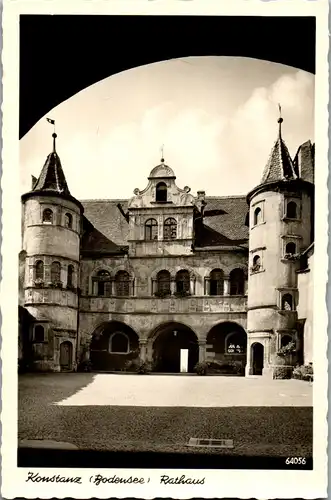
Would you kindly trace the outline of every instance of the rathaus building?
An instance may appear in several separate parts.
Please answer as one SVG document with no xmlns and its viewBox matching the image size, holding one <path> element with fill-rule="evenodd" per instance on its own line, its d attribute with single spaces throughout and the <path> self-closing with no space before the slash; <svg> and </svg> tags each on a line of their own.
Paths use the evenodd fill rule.
<svg viewBox="0 0 331 500">
<path fill-rule="evenodd" d="M 235 365 L 243 375 L 268 375 L 272 370 L 277 352 L 292 341 L 295 345 L 293 363 L 307 363 L 312 361 L 313 332 L 312 328 L 314 229 L 314 145 L 309 141 L 302 144 L 292 159 L 282 137 L 280 117 L 278 135 L 258 184 L 245 196 L 210 196 L 202 190 L 194 194 L 188 186 L 177 186 L 175 171 L 161 159 L 160 164 L 142 171 L 141 188 L 133 189 L 133 196 L 127 199 L 77 200 L 69 189 L 56 147 L 56 134 L 53 134 L 53 150 L 48 156 L 38 179 L 33 178 L 31 190 L 22 196 L 22 248 L 19 258 L 19 363 L 33 371 L 76 371 L 85 361 L 96 371 L 129 371 L 136 361 L 149 363 L 154 372 L 180 372 L 180 354 L 184 348 L 187 354 L 187 371 L 192 372 L 197 363 L 207 361 L 226 368 Z"/>
</svg>

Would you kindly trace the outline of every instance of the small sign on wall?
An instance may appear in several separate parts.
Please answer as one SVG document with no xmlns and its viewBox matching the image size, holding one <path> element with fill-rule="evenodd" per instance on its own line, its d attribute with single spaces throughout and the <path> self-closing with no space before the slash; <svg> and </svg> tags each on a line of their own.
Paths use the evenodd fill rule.
<svg viewBox="0 0 331 500">
<path fill-rule="evenodd" d="M 188 356 L 189 350 L 187 349 L 181 349 L 180 352 L 180 372 L 183 373 L 187 373 L 188 371 Z"/>
</svg>

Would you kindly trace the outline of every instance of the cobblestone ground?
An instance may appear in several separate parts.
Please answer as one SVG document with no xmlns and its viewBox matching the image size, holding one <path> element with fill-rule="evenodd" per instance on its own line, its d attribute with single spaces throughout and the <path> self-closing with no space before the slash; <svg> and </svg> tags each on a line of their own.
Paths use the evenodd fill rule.
<svg viewBox="0 0 331 500">
<path fill-rule="evenodd" d="M 254 378 L 134 375 L 88 374 L 41 374 L 19 376 L 19 408 L 18 435 L 19 441 L 39 439 L 70 442 L 82 449 L 106 450 L 171 451 L 188 452 L 187 443 L 191 437 L 222 439 L 234 439 L 234 453 L 276 456 L 312 456 L 312 414 L 311 399 L 312 387 L 307 383 L 296 381 L 269 381 Z M 204 449 L 198 449 L 197 453 L 204 453 Z M 225 453 L 218 449 L 214 453 Z"/>
</svg>

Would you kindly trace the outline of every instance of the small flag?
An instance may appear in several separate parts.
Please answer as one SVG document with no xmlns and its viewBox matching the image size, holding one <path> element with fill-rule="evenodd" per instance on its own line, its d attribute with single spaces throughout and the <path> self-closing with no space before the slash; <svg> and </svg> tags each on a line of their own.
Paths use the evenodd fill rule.
<svg viewBox="0 0 331 500">
<path fill-rule="evenodd" d="M 47 118 L 46 118 L 48 122 L 49 123 L 53 125 L 55 125 L 55 120 L 54 120 Z"/>
</svg>

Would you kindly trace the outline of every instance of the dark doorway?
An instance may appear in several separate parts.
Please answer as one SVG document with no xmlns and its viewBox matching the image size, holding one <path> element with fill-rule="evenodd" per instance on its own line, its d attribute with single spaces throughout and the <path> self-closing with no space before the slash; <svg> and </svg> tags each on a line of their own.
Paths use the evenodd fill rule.
<svg viewBox="0 0 331 500">
<path fill-rule="evenodd" d="M 61 370 L 65 371 L 69 371 L 72 370 L 72 351 L 73 351 L 72 347 L 72 343 L 68 341 L 66 341 L 60 344 L 60 364 Z"/>
<path fill-rule="evenodd" d="M 193 331 L 184 325 L 176 323 L 169 323 L 159 328 L 153 346 L 153 354 L 155 365 L 155 371 L 159 372 L 174 373 L 180 373 L 180 349 L 188 349 L 188 372 L 190 373 L 194 372 L 194 367 L 198 361 L 199 353 L 197 338 Z"/>
<path fill-rule="evenodd" d="M 253 375 L 262 375 L 262 373 L 264 365 L 264 348 L 262 344 L 260 343 L 254 343 L 252 346 L 253 369 Z"/>
</svg>

